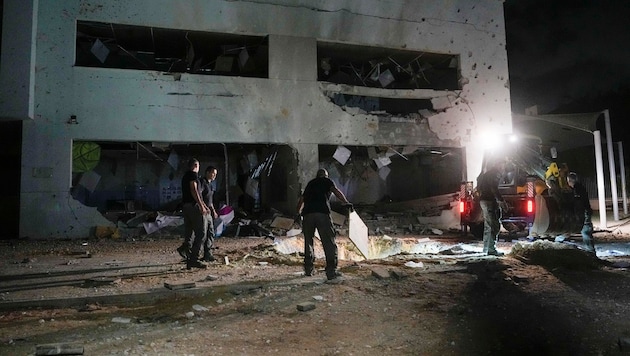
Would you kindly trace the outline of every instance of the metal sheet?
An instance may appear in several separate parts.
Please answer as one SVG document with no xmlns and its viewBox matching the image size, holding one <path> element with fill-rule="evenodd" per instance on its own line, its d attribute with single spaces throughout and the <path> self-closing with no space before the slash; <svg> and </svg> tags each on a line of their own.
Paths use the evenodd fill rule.
<svg viewBox="0 0 630 356">
<path fill-rule="evenodd" d="M 363 256 L 367 259 L 369 259 L 369 251 L 368 228 L 356 212 L 352 211 L 349 215 L 349 238 L 359 250 Z"/>
</svg>

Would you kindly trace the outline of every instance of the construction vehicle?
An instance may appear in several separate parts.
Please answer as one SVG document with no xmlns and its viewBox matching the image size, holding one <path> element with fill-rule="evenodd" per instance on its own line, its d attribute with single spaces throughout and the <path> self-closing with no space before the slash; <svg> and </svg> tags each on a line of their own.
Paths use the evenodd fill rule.
<svg viewBox="0 0 630 356">
<path fill-rule="evenodd" d="M 580 232 L 583 225 L 584 215 L 575 212 L 573 193 L 566 180 L 568 166 L 557 163 L 557 153 L 554 147 L 549 147 L 549 156 L 543 154 L 544 146 L 538 137 L 520 137 L 516 139 L 512 136 L 500 141 L 498 150 L 488 150 L 484 156 L 482 164 L 484 168 L 492 160 L 500 160 L 505 163 L 500 178 L 499 190 L 506 204 L 502 210 L 501 223 L 504 230 L 511 234 L 525 234 L 529 237 L 549 237 Z M 471 233 L 477 238 L 481 238 L 483 234 L 483 218 L 476 190 L 473 181 L 463 181 L 460 188 L 459 207 L 462 234 Z"/>
</svg>

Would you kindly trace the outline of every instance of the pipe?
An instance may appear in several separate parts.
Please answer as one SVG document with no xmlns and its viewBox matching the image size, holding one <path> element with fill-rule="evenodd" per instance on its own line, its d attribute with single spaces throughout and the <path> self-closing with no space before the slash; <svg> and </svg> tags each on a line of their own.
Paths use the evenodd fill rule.
<svg viewBox="0 0 630 356">
<path fill-rule="evenodd" d="M 595 154 L 596 168 L 597 177 L 598 199 L 599 204 L 600 224 L 600 229 L 605 229 L 607 226 L 606 213 L 605 192 L 605 188 L 603 168 L 603 162 L 601 140 L 601 135 L 599 130 L 593 131 L 594 139 Z"/>
<path fill-rule="evenodd" d="M 618 146 L 619 158 L 619 165 L 621 177 L 622 193 L 622 201 L 624 212 L 624 216 L 628 216 L 628 206 L 626 186 L 626 181 L 625 168 L 623 148 L 623 141 L 617 142 Z"/>
<path fill-rule="evenodd" d="M 225 162 L 224 166 L 225 172 L 224 176 L 226 192 L 226 205 L 231 207 L 230 203 L 229 194 L 229 190 L 228 169 L 229 169 L 228 158 L 227 147 L 225 143 L 220 143 L 223 145 L 224 151 L 224 162 Z"/>
<path fill-rule="evenodd" d="M 615 160 L 612 142 L 611 126 L 610 121 L 609 110 L 607 109 L 603 111 L 605 118 L 606 141 L 607 145 L 608 155 L 609 170 L 611 185 L 611 189 L 613 212 L 613 216 L 615 221 L 619 220 L 618 192 L 616 180 Z"/>
</svg>

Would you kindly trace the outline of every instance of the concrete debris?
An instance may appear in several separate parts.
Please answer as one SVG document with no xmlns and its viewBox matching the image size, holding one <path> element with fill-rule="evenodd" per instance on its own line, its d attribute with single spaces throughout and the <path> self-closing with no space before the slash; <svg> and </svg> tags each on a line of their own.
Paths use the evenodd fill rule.
<svg viewBox="0 0 630 356">
<path fill-rule="evenodd" d="M 390 273 L 394 278 L 398 280 L 403 279 L 408 277 L 408 274 L 402 271 L 394 269 L 395 270 L 391 270 Z"/>
<path fill-rule="evenodd" d="M 39 356 L 44 355 L 84 355 L 84 346 L 81 344 L 57 343 L 52 344 L 45 344 L 37 345 L 35 355 Z"/>
<path fill-rule="evenodd" d="M 84 285 L 85 286 L 95 287 L 100 286 L 117 284 L 121 282 L 121 279 L 116 277 L 95 277 L 85 280 Z"/>
<path fill-rule="evenodd" d="M 122 317 L 115 317 L 110 320 L 114 323 L 118 323 L 127 324 L 131 322 L 131 320 L 130 318 Z"/>
<path fill-rule="evenodd" d="M 316 307 L 315 303 L 311 302 L 303 302 L 298 304 L 297 305 L 297 310 L 305 312 L 306 311 L 314 310 Z"/>
<path fill-rule="evenodd" d="M 164 282 L 164 287 L 171 290 L 177 290 L 195 288 L 197 283 L 193 282 L 177 283 L 172 284 L 174 283 Z"/>
<path fill-rule="evenodd" d="M 378 279 L 389 279 L 390 277 L 390 272 L 387 270 L 383 268 L 379 268 L 377 267 L 371 269 L 371 275 L 377 278 Z"/>
<path fill-rule="evenodd" d="M 204 312 L 209 311 L 209 309 L 205 307 L 198 304 L 196 304 L 192 306 L 192 309 L 199 312 Z"/>
<path fill-rule="evenodd" d="M 270 226 L 274 228 L 280 228 L 285 230 L 289 230 L 292 229 L 294 223 L 294 219 L 287 218 L 279 216 L 278 216 L 273 219 L 273 220 Z"/>
<path fill-rule="evenodd" d="M 421 262 L 420 262 L 409 261 L 404 264 L 406 267 L 415 268 L 423 268 L 424 266 L 425 265 Z"/>
<path fill-rule="evenodd" d="M 518 242 L 513 246 L 510 254 L 514 257 L 526 263 L 539 265 L 551 268 L 561 267 L 571 269 L 595 269 L 601 267 L 604 262 L 593 255 L 580 249 L 575 245 L 542 240 L 537 240 L 530 244 L 526 244 Z"/>
<path fill-rule="evenodd" d="M 244 285 L 240 286 L 237 286 L 230 289 L 230 293 L 234 295 L 240 295 L 244 293 L 255 293 L 261 291 L 262 291 L 263 287 L 262 285 Z"/>
</svg>

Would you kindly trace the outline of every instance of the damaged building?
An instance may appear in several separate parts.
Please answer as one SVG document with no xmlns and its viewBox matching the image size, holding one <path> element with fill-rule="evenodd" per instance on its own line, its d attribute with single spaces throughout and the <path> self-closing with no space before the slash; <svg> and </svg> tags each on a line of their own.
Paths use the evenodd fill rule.
<svg viewBox="0 0 630 356">
<path fill-rule="evenodd" d="M 481 169 L 482 142 L 487 132 L 508 133 L 512 131 L 503 1 L 314 1 L 307 0 L 243 1 L 192 1 L 142 0 L 125 2 L 106 0 L 4 0 L 0 70 L 0 114 L 2 121 L 22 121 L 19 209 L 19 238 L 87 237 L 98 227 L 110 227 L 144 212 L 177 213 L 181 196 L 180 182 L 189 158 L 199 158 L 202 170 L 211 164 L 217 168 L 215 204 L 254 218 L 272 212 L 292 217 L 300 193 L 319 167 L 324 167 L 352 203 L 376 211 L 458 192 L 461 181 L 474 179 Z"/>
</svg>

